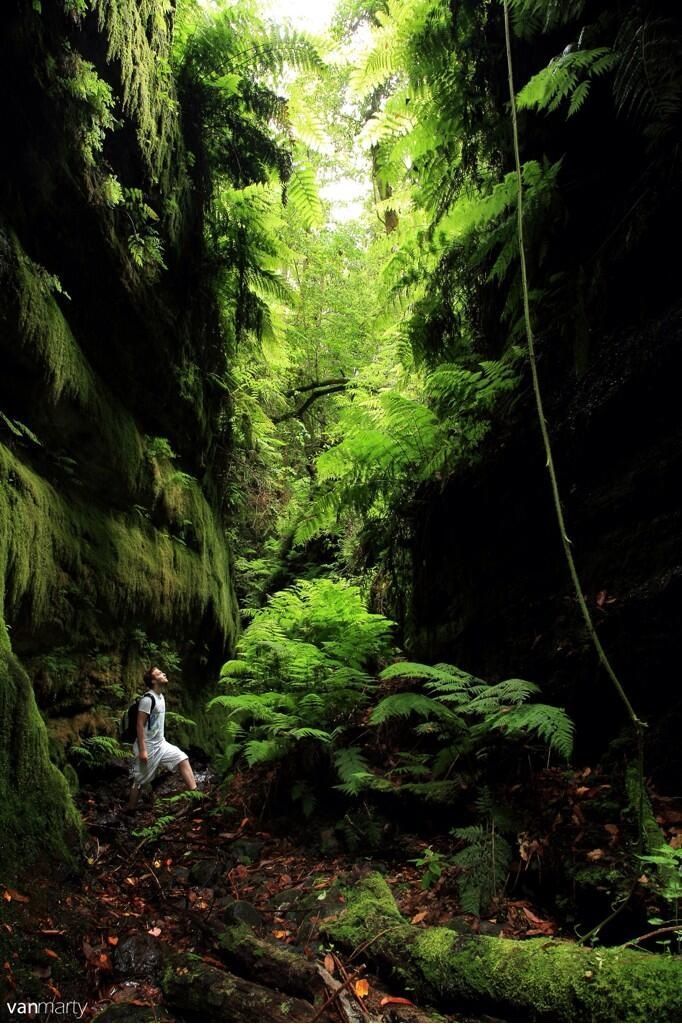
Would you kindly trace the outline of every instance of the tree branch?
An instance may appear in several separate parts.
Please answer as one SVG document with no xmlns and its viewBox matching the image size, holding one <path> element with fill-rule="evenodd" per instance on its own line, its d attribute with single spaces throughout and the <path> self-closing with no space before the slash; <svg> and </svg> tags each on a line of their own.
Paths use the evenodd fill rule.
<svg viewBox="0 0 682 1024">
<path fill-rule="evenodd" d="M 349 382 L 349 378 L 343 376 L 335 378 L 331 378 L 314 382 L 287 390 L 284 394 L 288 397 L 292 397 L 297 394 L 315 390 L 315 389 L 338 385 L 347 385 Z"/>
<path fill-rule="evenodd" d="M 327 387 L 322 390 L 315 391 L 307 397 L 305 401 L 297 408 L 281 415 L 271 417 L 272 422 L 276 424 L 292 418 L 300 418 L 313 402 L 322 397 L 345 390 L 348 384 L 348 380 L 344 382 Z"/>
</svg>

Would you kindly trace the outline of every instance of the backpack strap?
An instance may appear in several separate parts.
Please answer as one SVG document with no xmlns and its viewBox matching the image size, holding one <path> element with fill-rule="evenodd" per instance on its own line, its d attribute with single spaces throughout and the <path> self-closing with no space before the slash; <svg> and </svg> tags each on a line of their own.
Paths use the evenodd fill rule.
<svg viewBox="0 0 682 1024">
<path fill-rule="evenodd" d="M 151 726 L 151 716 L 155 708 L 156 702 L 154 693 L 152 691 L 148 691 L 142 696 L 149 696 L 151 701 L 151 706 L 150 711 L 148 715 L 147 725 L 148 731 Z"/>
</svg>

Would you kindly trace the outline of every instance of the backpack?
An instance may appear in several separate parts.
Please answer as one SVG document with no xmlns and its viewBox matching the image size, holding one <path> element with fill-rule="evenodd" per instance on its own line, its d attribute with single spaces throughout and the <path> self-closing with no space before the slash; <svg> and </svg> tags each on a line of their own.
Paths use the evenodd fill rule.
<svg viewBox="0 0 682 1024">
<path fill-rule="evenodd" d="M 147 722 L 147 727 L 149 730 L 151 723 L 151 716 L 154 710 L 156 702 L 154 695 L 151 691 L 148 691 L 140 697 L 137 697 L 121 717 L 119 724 L 119 738 L 121 742 L 132 743 L 137 739 L 137 717 L 139 709 L 139 703 L 143 696 L 149 696 L 151 699 L 151 707 Z"/>
</svg>

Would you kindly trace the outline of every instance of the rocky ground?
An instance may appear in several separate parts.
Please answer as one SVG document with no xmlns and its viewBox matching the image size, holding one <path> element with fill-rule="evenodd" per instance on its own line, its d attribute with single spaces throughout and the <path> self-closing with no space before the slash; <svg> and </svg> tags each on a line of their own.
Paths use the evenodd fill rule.
<svg viewBox="0 0 682 1024">
<path fill-rule="evenodd" d="M 2 939 L 2 1019 L 139 1021 L 246 1020 L 412 1021 L 472 1019 L 463 1011 L 440 1017 L 431 1008 L 413 1006 L 409 991 L 391 987 L 367 969 L 363 948 L 340 951 L 320 933 L 323 922 L 344 910 L 344 888 L 372 870 L 386 878 L 405 918 L 420 927 L 446 924 L 462 932 L 520 937 L 555 934 L 561 930 L 552 916 L 517 889 L 484 921 L 460 913 L 455 870 L 449 867 L 427 887 L 424 883 L 424 840 L 404 832 L 373 856 L 342 849 L 335 831 L 312 823 L 288 832 L 276 821 L 269 827 L 260 819 L 252 780 L 238 776 L 227 789 L 221 789 L 206 770 L 198 772 L 202 797 L 173 799 L 175 780 L 167 776 L 133 818 L 124 813 L 128 777 L 122 767 L 80 792 L 79 800 L 88 830 L 77 866 L 70 870 L 47 865 L 14 887 L 5 885 L 0 916 Z M 616 834 L 600 825 L 604 844 L 596 848 L 581 801 L 599 794 L 599 786 L 575 785 L 574 808 L 566 817 L 575 837 L 587 832 L 585 864 L 612 869 L 618 846 Z M 544 855 L 537 840 L 528 837 L 517 864 L 524 869 Z M 54 1006 L 75 1001 L 84 1009 L 59 1017 Z M 453 843 L 445 836 L 431 839 L 433 850 Z M 20 1014 L 21 1003 L 41 1002 Z M 496 1019 L 479 1013 L 477 1020 Z"/>
</svg>

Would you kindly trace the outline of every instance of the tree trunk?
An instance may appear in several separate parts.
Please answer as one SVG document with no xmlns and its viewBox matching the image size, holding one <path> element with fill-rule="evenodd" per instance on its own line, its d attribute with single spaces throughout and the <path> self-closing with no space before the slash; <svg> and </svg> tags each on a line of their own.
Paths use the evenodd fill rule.
<svg viewBox="0 0 682 1024">
<path fill-rule="evenodd" d="M 311 1003 L 270 989 L 205 963 L 200 957 L 192 954 L 180 954 L 167 961 L 162 977 L 161 985 L 167 1005 L 175 1010 L 197 1016 L 191 1018 L 208 1022 L 262 1022 L 308 1022 L 315 1018 L 316 1012 Z"/>
<path fill-rule="evenodd" d="M 476 1004 L 490 1010 L 503 1008 L 526 1013 L 531 1020 L 540 1018 L 567 1021 L 679 1021 L 682 1017 L 682 959 L 622 949 L 584 948 L 567 941 L 538 939 L 518 940 L 484 936 L 464 937 L 446 927 L 422 928 L 410 925 L 400 914 L 390 891 L 381 876 L 372 873 L 347 892 L 347 904 L 341 915 L 325 924 L 324 933 L 334 941 L 376 963 L 409 990 L 427 1001 Z"/>
</svg>

